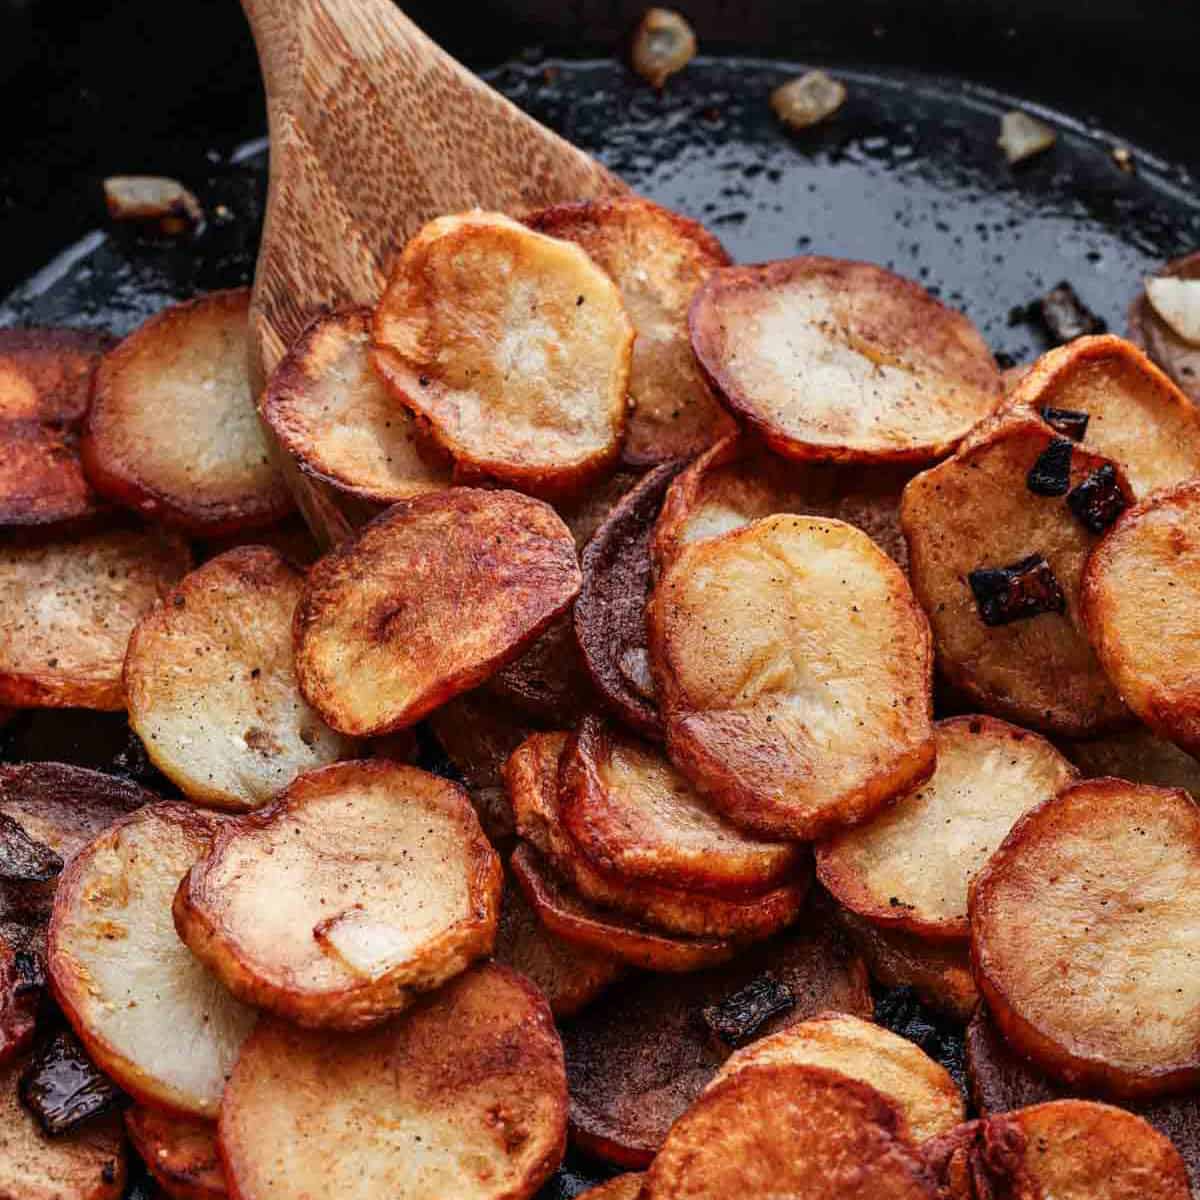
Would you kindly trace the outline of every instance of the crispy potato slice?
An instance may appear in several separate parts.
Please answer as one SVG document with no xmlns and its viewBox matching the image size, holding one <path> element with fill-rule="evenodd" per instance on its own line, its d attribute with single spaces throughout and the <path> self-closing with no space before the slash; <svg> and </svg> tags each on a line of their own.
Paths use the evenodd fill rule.
<svg viewBox="0 0 1200 1200">
<path fill-rule="evenodd" d="M 584 900 L 625 914 L 669 933 L 693 937 L 755 940 L 770 936 L 793 921 L 801 910 L 811 882 L 811 869 L 806 859 L 792 880 L 756 896 L 732 898 L 668 887 L 647 881 L 632 881 L 593 867 L 561 825 L 558 797 L 561 757 L 568 738 L 564 733 L 545 733 L 533 735 L 512 754 L 505 768 L 505 778 L 519 834 L 532 844 Z"/>
<path fill-rule="evenodd" d="M 1137 1097 L 1181 1090 L 1200 1083 L 1200 980 L 1190 966 L 1200 952 L 1200 918 L 1191 897 L 1200 880 L 1200 815 L 1187 793 L 1105 779 L 1077 783 L 1021 819 L 975 881 L 970 902 L 972 957 L 979 988 L 1002 1032 L 1014 1045 L 1056 1079 L 1118 1096 Z"/>
<path fill-rule="evenodd" d="M 266 1018 L 246 1043 L 226 1091 L 218 1136 L 232 1194 L 243 1200 L 299 1200 L 321 1194 L 349 1200 L 443 1200 L 522 1200 L 533 1195 L 560 1162 L 565 1144 L 567 1098 L 562 1049 L 547 1004 L 533 986 L 506 968 L 486 964 L 467 973 L 401 1018 L 376 1030 L 335 1039 Z"/>
<path fill-rule="evenodd" d="M 905 1133 L 904 1119 L 896 1105 L 870 1086 L 818 1065 L 763 1065 L 739 1071 L 708 1090 L 675 1124 L 647 1173 L 642 1192 L 643 1200 L 725 1200 L 736 1195 L 794 1197 L 816 1200 L 837 1200 L 850 1194 L 863 1200 L 934 1200 L 935 1193 L 923 1170 L 922 1160 Z"/>
<path fill-rule="evenodd" d="M 254 1020 L 254 1012 L 235 1001 L 177 937 L 169 912 L 180 878 L 208 852 L 218 819 L 178 803 L 144 807 L 110 826 L 77 855 L 60 880 L 48 937 L 48 970 L 54 994 L 89 1053 L 106 1073 L 138 1100 L 175 1111 L 210 1118 L 216 1114 L 227 1075 Z"/>
<path fill-rule="evenodd" d="M 271 524 L 291 510 L 292 502 L 281 475 L 271 461 L 250 388 L 248 343 L 250 291 L 240 289 L 213 293 L 166 309 L 148 321 L 106 355 L 98 370 L 81 450 L 87 477 L 101 494 L 142 514 L 195 534 L 216 534 Z"/>
<path fill-rule="evenodd" d="M 929 461 L 947 452 L 979 421 L 992 412 L 1003 396 L 1000 374 L 982 336 L 966 317 L 944 306 L 916 284 L 873 265 L 819 257 L 803 257 L 757 266 L 732 267 L 715 272 L 695 295 L 689 320 L 692 344 L 700 364 L 727 405 L 754 428 L 775 452 L 791 458 L 850 462 Z"/>
<path fill-rule="evenodd" d="M 817 877 L 844 906 L 878 924 L 935 939 L 965 940 L 968 936 L 967 903 L 969 885 L 1021 815 L 1057 793 L 1078 777 L 1078 772 L 1048 741 L 1026 730 L 987 716 L 961 716 L 941 722 L 935 727 L 938 767 L 928 781 L 864 824 L 837 834 L 816 849 Z"/>
<path fill-rule="evenodd" d="M 228 1195 L 217 1148 L 215 1122 L 180 1117 L 141 1105 L 135 1105 L 124 1112 L 125 1126 L 133 1145 L 156 1181 L 171 1200 L 218 1200 Z"/>
<path fill-rule="evenodd" d="M 87 524 L 106 508 L 84 477 L 74 432 L 31 422 L 0 421 L 0 527 L 25 527 L 54 525 L 76 527 Z"/>
<path fill-rule="evenodd" d="M 1156 733 L 1173 741 L 1190 754 L 1200 754 L 1200 666 L 1195 655 L 1200 624 L 1200 483 L 1196 480 L 1143 502 L 1125 515 L 1092 554 L 1084 572 L 1081 593 L 1082 616 L 1100 662 L 1130 708 Z"/>
<path fill-rule="evenodd" d="M 946 1132 L 965 1119 L 963 1095 L 949 1073 L 915 1044 L 865 1019 L 841 1013 L 825 1013 L 798 1023 L 735 1052 L 721 1068 L 708 1089 L 742 1070 L 770 1065 L 805 1064 L 824 1067 L 871 1086 L 899 1108 L 909 1136 L 918 1143 Z"/>
<path fill-rule="evenodd" d="M 265 547 L 244 547 L 226 552 L 188 575 L 171 595 L 142 618 L 130 639 L 123 672 L 130 722 L 154 764 L 192 799 L 221 808 L 244 810 L 263 805 L 300 773 L 354 753 L 355 743 L 329 729 L 300 695 L 292 662 L 292 622 L 305 578 L 275 551 Z"/>
<path fill-rule="evenodd" d="M 371 314 L 363 309 L 324 316 L 311 323 L 273 372 L 259 406 L 262 416 L 305 474 L 367 500 L 387 504 L 451 485 L 451 469 L 444 453 L 428 443 L 411 414 L 396 402 L 375 372 L 369 355 Z"/>
<path fill-rule="evenodd" d="M 929 627 L 902 572 L 864 533 L 840 521 L 813 517 L 776 515 L 681 551 L 657 585 L 646 613 L 651 663 L 665 720 L 669 757 L 736 825 L 768 836 L 810 839 L 865 819 L 894 796 L 925 780 L 935 767 L 930 698 L 932 663 Z"/>
<path fill-rule="evenodd" d="M 716 965 L 729 960 L 735 953 L 735 944 L 723 939 L 671 937 L 620 917 L 592 907 L 561 885 L 531 845 L 521 844 L 514 853 L 511 862 L 517 883 L 541 923 L 549 933 L 576 948 L 593 953 L 604 953 L 629 966 L 666 973 L 684 973 Z"/>
<path fill-rule="evenodd" d="M 63 426 L 79 422 L 87 412 L 92 378 L 99 358 L 112 343 L 112 338 L 104 332 L 64 328 L 11 328 L 0 330 L 0 421 L 31 421 Z"/>
<path fill-rule="evenodd" d="M 174 901 L 175 922 L 181 938 L 239 999 L 306 1026 L 356 1030 L 389 1018 L 493 949 L 501 887 L 501 867 L 461 787 L 419 769 L 383 760 L 363 760 L 328 766 L 296 778 L 273 806 L 220 828 L 209 853 L 191 868 Z"/>
<path fill-rule="evenodd" d="M 613 1178 L 605 1183 L 580 1194 L 579 1200 L 639 1200 L 644 1177 L 642 1173 L 626 1173 Z"/>
<path fill-rule="evenodd" d="M 1131 340 L 1148 354 L 1194 402 L 1200 404 L 1200 348 L 1179 336 L 1155 311 L 1142 289 L 1132 303 L 1128 320 Z M 1200 252 L 1195 252 L 1168 264 L 1157 273 L 1161 278 L 1200 279 Z"/>
<path fill-rule="evenodd" d="M 184 541 L 147 531 L 117 529 L 43 544 L 0 546 L 0 702 L 20 707 L 78 707 L 120 711 L 125 705 L 121 671 L 129 636 L 140 617 L 190 568 L 190 553 Z"/>
<path fill-rule="evenodd" d="M 713 394 L 692 353 L 687 324 L 688 310 L 696 290 L 713 271 L 732 262 L 718 240 L 698 223 L 637 196 L 552 206 L 524 219 L 536 231 L 578 244 L 616 283 L 636 333 L 628 390 L 633 403 L 622 454 L 627 463 L 643 464 L 691 457 L 737 428 Z"/>
<path fill-rule="evenodd" d="M 376 735 L 410 725 L 452 697 L 475 686 L 512 659 L 572 603 L 580 585 L 580 573 L 570 532 L 548 505 L 513 492 L 458 488 L 417 497 L 392 507 L 363 530 L 357 538 L 323 558 L 310 570 L 295 619 L 296 669 L 302 693 L 333 728 L 349 735 Z"/>
<path fill-rule="evenodd" d="M 977 444 L 914 479 L 905 489 L 900 518 L 909 547 L 912 585 L 931 621 L 941 673 L 972 700 L 992 713 L 1040 729 L 1075 737 L 1101 732 L 1128 719 L 1128 713 L 1087 643 L 1079 610 L 1079 588 L 1085 561 L 1097 538 L 1076 517 L 1062 496 L 1039 495 L 1029 489 L 1028 475 L 1058 436 L 1041 422 L 1017 419 L 1001 424 Z M 1046 560 L 1061 593 L 1061 611 L 1043 610 L 1031 617 L 993 625 L 986 624 L 969 582 L 971 572 L 1012 566 L 1035 554 Z M 1074 489 L 1108 461 L 1078 447 L 1071 452 L 1065 482 Z"/>
<path fill-rule="evenodd" d="M 561 822 L 567 834 L 597 869 L 630 880 L 646 880 L 684 889 L 731 895 L 760 893 L 782 883 L 805 866 L 805 853 L 795 844 L 762 841 L 739 830 L 714 810 L 677 771 L 658 748 L 623 733 L 599 717 L 587 716 L 566 745 L 560 765 L 558 802 Z"/>
<path fill-rule="evenodd" d="M 461 465 L 530 492 L 554 494 L 579 490 L 615 461 L 624 431 L 634 332 L 616 286 L 579 246 L 536 233 L 503 215 L 478 211 L 434 220 L 409 240 L 396 264 L 374 316 L 374 362 L 382 378 L 404 404 L 427 422 L 432 435 Z"/>
<path fill-rule="evenodd" d="M 1076 765 L 1085 777 L 1113 776 L 1135 782 L 1170 788 L 1182 788 L 1190 792 L 1194 799 L 1200 800 L 1200 761 L 1166 740 L 1139 726 L 1130 730 L 1111 734 L 1095 740 L 1065 742 L 1063 751 Z"/>
<path fill-rule="evenodd" d="M 89 1123 L 83 1128 L 61 1136 L 48 1136 L 18 1099 L 18 1079 L 26 1064 L 19 1058 L 0 1069 L 0 1200 L 119 1200 L 123 1193 L 126 1175 L 126 1154 L 119 1116 L 113 1114 Z"/>
</svg>

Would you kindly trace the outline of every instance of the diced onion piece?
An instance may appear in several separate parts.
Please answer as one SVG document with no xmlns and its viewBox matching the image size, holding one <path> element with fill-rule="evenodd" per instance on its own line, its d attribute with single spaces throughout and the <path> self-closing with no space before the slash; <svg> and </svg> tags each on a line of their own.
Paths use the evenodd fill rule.
<svg viewBox="0 0 1200 1200">
<path fill-rule="evenodd" d="M 1010 164 L 1015 164 L 1050 149 L 1055 143 L 1057 135 L 1051 127 L 1019 110 L 1011 110 L 1001 117 L 1001 135 L 998 142 Z"/>
<path fill-rule="evenodd" d="M 841 108 L 847 97 L 847 90 L 843 84 L 823 71 L 815 69 L 775 89 L 771 95 L 771 106 L 780 120 L 792 129 L 805 129 L 826 120 Z"/>
<path fill-rule="evenodd" d="M 358 905 L 314 926 L 314 936 L 319 943 L 343 962 L 350 970 L 367 979 L 379 979 L 412 953 L 418 940 L 411 931 L 399 927 L 393 922 L 377 919 Z"/>
<path fill-rule="evenodd" d="M 1183 340 L 1193 345 L 1200 345 L 1200 278 L 1181 278 L 1165 276 L 1146 279 L 1145 286 L 1146 297 L 1157 315 Z"/>
<path fill-rule="evenodd" d="M 202 222 L 204 213 L 196 197 L 177 180 L 154 176 L 114 176 L 106 179 L 103 184 L 106 205 L 113 220 L 158 221 L 163 232 L 177 234 L 196 227 Z"/>
<path fill-rule="evenodd" d="M 634 71 L 656 88 L 662 88 L 669 77 L 682 70 L 697 53 L 697 39 L 691 26 L 680 14 L 672 10 L 660 8 L 650 8 L 645 13 L 634 37 L 631 60 Z"/>
</svg>

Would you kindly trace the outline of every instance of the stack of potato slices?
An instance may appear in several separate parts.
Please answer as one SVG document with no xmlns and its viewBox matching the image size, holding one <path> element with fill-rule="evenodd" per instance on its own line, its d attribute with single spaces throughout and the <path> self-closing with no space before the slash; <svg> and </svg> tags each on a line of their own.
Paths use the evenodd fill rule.
<svg viewBox="0 0 1200 1200">
<path fill-rule="evenodd" d="M 49 329 L 0 333 L 0 706 L 125 711 L 154 768 L 155 790 L 53 762 L 0 765 L 0 1198 L 118 1200 L 135 1153 L 174 1200 L 532 1199 L 574 1146 L 617 1174 L 594 1199 L 1186 1200 L 1200 1174 L 1200 408 L 1177 384 L 1183 332 L 1147 300 L 1136 308 L 1143 345 L 1085 336 L 1003 378 L 976 327 L 918 286 L 874 265 L 816 257 L 737 267 L 701 225 L 633 196 L 524 214 L 450 213 L 401 246 L 378 306 L 318 316 L 255 396 L 247 367 L 249 294 L 221 292 L 169 308 L 123 339 Z M 873 988 L 907 988 L 966 1041 L 969 1093 L 919 1044 L 876 1023 Z M 55 1095 L 50 1064 L 64 1059 L 85 1084 Z M 317 540 L 297 539 L 290 481 Z"/>
</svg>

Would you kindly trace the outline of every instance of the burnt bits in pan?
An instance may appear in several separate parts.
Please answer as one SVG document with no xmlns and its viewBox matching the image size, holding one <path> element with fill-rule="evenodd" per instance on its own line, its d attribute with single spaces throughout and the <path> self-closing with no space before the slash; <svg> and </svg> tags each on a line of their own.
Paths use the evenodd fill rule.
<svg viewBox="0 0 1200 1200">
<path fill-rule="evenodd" d="M 1027 475 L 1026 484 L 1030 492 L 1040 496 L 1053 497 L 1066 495 L 1070 489 L 1070 473 L 1073 442 L 1067 438 L 1054 438 L 1038 456 Z"/>
<path fill-rule="evenodd" d="M 984 567 L 969 572 L 968 580 L 980 617 L 987 626 L 1000 626 L 1049 612 L 1063 613 L 1066 607 L 1065 596 L 1047 560 L 1041 554 L 1034 554 L 1004 567 Z"/>
<path fill-rule="evenodd" d="M 1128 500 L 1121 489 L 1113 464 L 1104 464 L 1093 471 L 1067 495 L 1067 503 L 1077 518 L 1090 532 L 1098 534 L 1104 533 L 1128 506 Z"/>
<path fill-rule="evenodd" d="M 752 1039 L 768 1019 L 793 1009 L 797 1000 L 790 988 L 773 973 L 765 972 L 722 1000 L 703 1008 L 701 1016 L 705 1024 L 718 1040 L 732 1047 L 738 1047 Z"/>
</svg>

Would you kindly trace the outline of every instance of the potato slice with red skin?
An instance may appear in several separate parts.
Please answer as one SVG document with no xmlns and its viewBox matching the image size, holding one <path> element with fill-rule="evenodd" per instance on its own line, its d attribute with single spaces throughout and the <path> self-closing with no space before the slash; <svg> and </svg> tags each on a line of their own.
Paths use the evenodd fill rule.
<svg viewBox="0 0 1200 1200">
<path fill-rule="evenodd" d="M 864 824 L 837 834 L 816 849 L 817 877 L 842 905 L 886 928 L 904 930 L 926 938 L 964 941 L 968 937 L 967 896 L 971 881 L 1022 814 L 1055 795 L 1079 776 L 1076 770 L 1046 739 L 1028 731 L 987 716 L 961 716 L 941 722 L 935 727 L 938 766 L 928 781 Z"/>
<path fill-rule="evenodd" d="M 932 651 L 928 624 L 900 568 L 862 532 L 838 520 L 778 514 L 682 551 L 659 581 L 647 609 L 650 657 L 672 761 L 733 824 L 771 838 L 813 839 L 868 818 L 892 798 L 926 779 L 935 767 L 931 711 Z"/>
<path fill-rule="evenodd" d="M 1200 919 L 1191 898 L 1200 882 L 1200 813 L 1187 793 L 1104 778 L 1075 784 L 1022 818 L 974 882 L 970 902 L 972 960 L 979 988 L 1004 1037 L 1056 1080 L 1119 1097 L 1142 1097 L 1180 1091 L 1200 1084 L 1200 979 L 1190 966 L 1200 954 Z"/>
<path fill-rule="evenodd" d="M 642 1173 L 626 1173 L 612 1179 L 607 1182 L 580 1194 L 579 1200 L 639 1200 L 644 1177 Z"/>
<path fill-rule="evenodd" d="M 629 383 L 633 404 L 622 453 L 625 462 L 647 465 L 694 455 L 735 430 L 735 424 L 716 399 L 692 355 L 687 323 L 688 310 L 696 290 L 713 271 L 732 262 L 718 240 L 698 223 L 637 196 L 556 205 L 524 219 L 536 231 L 578 244 L 615 282 L 636 332 Z"/>
<path fill-rule="evenodd" d="M 1132 303 L 1128 319 L 1130 339 L 1145 351 L 1195 403 L 1200 404 L 1200 348 L 1184 340 L 1157 314 L 1142 288 Z M 1162 276 L 1189 279 L 1200 279 L 1200 252 L 1195 252 L 1168 264 L 1156 274 Z"/>
<path fill-rule="evenodd" d="M 0 703 L 21 707 L 77 707 L 116 711 L 126 707 L 121 672 L 129 636 L 140 617 L 186 573 L 192 563 L 187 545 L 177 538 L 147 531 L 117 529 L 40 544 L 8 544 L 0 549 Z"/>
<path fill-rule="evenodd" d="M 0 330 L 0 420 L 26 420 L 66 426 L 82 419 L 87 411 L 92 378 L 99 356 L 112 345 L 113 339 L 105 332 L 68 328 L 10 328 Z"/>
<path fill-rule="evenodd" d="M 1160 738 L 1144 727 L 1140 726 L 1130 730 L 1113 733 L 1097 739 L 1064 742 L 1062 749 L 1086 778 L 1110 776 L 1169 788 L 1183 788 L 1200 802 L 1200 761 L 1166 739 Z"/>
<path fill-rule="evenodd" d="M 228 1195 L 217 1148 L 215 1122 L 180 1117 L 141 1105 L 135 1105 L 125 1111 L 124 1122 L 131 1141 L 152 1176 L 171 1200 L 218 1200 Z"/>
<path fill-rule="evenodd" d="M 1100 662 L 1130 708 L 1159 735 L 1168 738 L 1192 755 L 1200 754 L 1200 675 L 1195 654 L 1200 625 L 1200 486 L 1200 479 L 1157 495 L 1126 512 L 1088 559 L 1081 588 L 1081 609 L 1087 631 Z"/>
<path fill-rule="evenodd" d="M 377 735 L 410 725 L 451 698 L 478 685 L 505 663 L 513 661 L 576 598 L 581 578 L 572 537 L 560 518 L 544 503 L 513 492 L 460 488 L 423 495 L 394 506 L 310 569 L 295 619 L 296 670 L 301 692 L 332 728 L 352 736 Z"/>
<path fill-rule="evenodd" d="M 219 819 L 183 804 L 158 804 L 141 809 L 109 827 L 76 856 L 60 880 L 49 930 L 47 964 L 53 993 L 96 1065 L 139 1101 L 186 1114 L 215 1117 L 225 1082 L 242 1041 L 256 1019 L 253 1011 L 236 1002 L 178 938 L 169 915 L 179 878 L 208 851 Z"/>
<path fill-rule="evenodd" d="M 624 431 L 634 331 L 615 285 L 579 246 L 539 234 L 498 213 L 475 212 L 436 219 L 419 230 L 404 247 L 376 310 L 373 334 L 375 368 L 399 401 L 427 423 L 430 433 L 463 467 L 537 495 L 557 495 L 581 490 L 615 461 Z"/>
<path fill-rule="evenodd" d="M 4 461 L 0 473 L 0 527 L 15 528 L 53 525 L 73 529 L 93 523 L 106 507 L 87 482 L 80 462 L 75 435 L 71 432 L 29 422 L 12 423 L 0 421 L 0 457 Z"/>
<path fill-rule="evenodd" d="M 701 365 L 723 401 L 778 453 L 793 459 L 852 462 L 930 461 L 946 453 L 999 403 L 1003 392 L 999 372 L 982 336 L 966 317 L 944 306 L 916 284 L 873 265 L 821 257 L 803 257 L 755 266 L 731 267 L 715 272 L 695 295 L 689 318 L 692 346 Z"/>
<path fill-rule="evenodd" d="M 317 1195 L 337 1196 L 343 1200 L 439 1200 L 452 1195 L 460 1200 L 522 1200 L 532 1196 L 559 1164 L 565 1147 L 567 1098 L 562 1049 L 546 1002 L 530 983 L 502 966 L 485 965 L 468 972 L 397 1020 L 375 1030 L 334 1039 L 266 1018 L 246 1043 L 226 1091 L 219 1126 L 220 1145 L 232 1195 L 241 1200 L 301 1200 Z"/>
<path fill-rule="evenodd" d="M 214 535 L 272 524 L 293 508 L 283 477 L 270 460 L 267 441 L 258 419 L 249 376 L 249 289 L 214 292 L 169 308 L 149 320 L 106 355 L 97 372 L 81 450 L 85 472 L 98 492 L 149 517 L 193 534 Z"/>
<path fill-rule="evenodd" d="M 1028 490 L 1027 476 L 1058 436 L 1041 422 L 1016 417 L 999 424 L 977 443 L 916 478 L 905 488 L 900 519 L 909 547 L 912 586 L 931 622 L 940 672 L 978 707 L 1032 728 L 1072 737 L 1091 736 L 1128 722 L 1129 714 L 1087 643 L 1078 599 L 1085 561 L 1098 540 L 1076 517 L 1063 496 L 1042 496 Z M 985 625 L 967 577 L 977 569 L 1008 567 L 1033 554 L 1047 561 L 1065 601 L 1065 612 L 1048 611 L 1003 625 Z M 1083 449 L 1072 449 L 1066 483 L 1073 489 L 1109 462 Z M 1117 482 L 1125 496 L 1131 496 L 1118 469 Z"/>
</svg>

